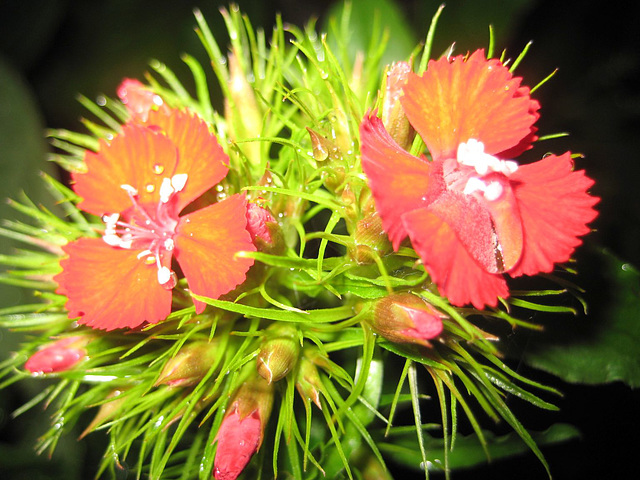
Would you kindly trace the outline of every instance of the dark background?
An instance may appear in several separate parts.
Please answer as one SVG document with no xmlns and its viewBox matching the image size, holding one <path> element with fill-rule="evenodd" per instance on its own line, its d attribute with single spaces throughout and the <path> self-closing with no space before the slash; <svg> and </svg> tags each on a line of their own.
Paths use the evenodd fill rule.
<svg viewBox="0 0 640 480">
<path fill-rule="evenodd" d="M 622 2 L 521 0 L 448 1 L 436 37 L 434 54 L 440 53 L 455 39 L 459 54 L 488 44 L 487 24 L 494 24 L 498 49 L 506 48 L 513 57 L 532 39 L 533 48 L 517 71 L 532 86 L 558 67 L 559 73 L 535 94 L 542 104 L 542 118 L 538 124 L 542 132 L 569 131 L 571 136 L 552 145 L 558 152 L 569 149 L 586 154 L 577 164 L 598 181 L 591 192 L 602 198 L 594 233 L 580 254 L 581 283 L 588 287 L 592 315 L 597 316 L 600 304 L 606 301 L 607 287 L 599 273 L 597 259 L 589 254 L 593 245 L 602 245 L 627 262 L 640 266 L 640 204 L 637 187 L 640 180 L 640 38 L 637 25 L 640 10 L 635 2 Z M 201 8 L 219 44 L 226 45 L 226 31 L 218 10 L 220 3 L 214 1 L 120 0 L 116 1 L 74 0 L 0 0 L 0 196 L 15 196 L 21 188 L 38 197 L 37 174 L 48 148 L 42 134 L 44 127 L 81 129 L 78 119 L 86 112 L 75 99 L 79 92 L 92 99 L 100 94 L 115 95 L 115 88 L 123 77 L 141 77 L 152 57 L 167 63 L 184 82 L 191 77 L 178 55 L 186 51 L 206 65 L 206 57 L 194 32 L 193 6 Z M 556 421 L 572 423 L 583 432 L 582 440 L 544 449 L 555 479 L 630 478 L 638 474 L 639 423 L 636 419 L 640 394 L 620 383 L 594 387 L 568 384 L 535 372 L 537 379 L 549 381 L 566 394 L 558 403 L 562 412 L 542 415 L 533 407 L 513 405 L 525 425 L 541 429 Z M 10 420 L 9 413 L 32 396 L 38 385 L 28 385 L 0 392 L 0 479 L 90 479 L 103 448 L 98 438 L 78 443 L 69 435 L 50 462 L 31 453 L 35 437 L 45 430 L 46 413 Z M 255 26 L 263 26 L 268 32 L 278 11 L 288 23 L 302 25 L 312 16 L 323 18 L 331 2 L 283 0 L 263 1 L 238 1 Z M 455 472 L 454 479 L 545 479 L 544 470 L 531 454 L 470 471 Z M 391 35 L 421 41 L 439 1 L 397 1 L 411 28 Z M 15 347 L 16 335 L 0 331 L 0 361 Z M 0 296 L 5 306 L 25 300 L 20 292 L 0 285 Z M 397 477 L 420 478 L 418 473 L 405 472 Z M 3 206 L 0 210 L 2 218 L 13 215 Z M 7 244 L 0 244 L 0 253 L 6 253 Z"/>
</svg>

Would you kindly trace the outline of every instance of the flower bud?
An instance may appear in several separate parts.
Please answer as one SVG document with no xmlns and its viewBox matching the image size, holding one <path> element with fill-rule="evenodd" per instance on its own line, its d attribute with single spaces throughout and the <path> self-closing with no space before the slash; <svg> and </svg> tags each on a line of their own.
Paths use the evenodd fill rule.
<svg viewBox="0 0 640 480">
<path fill-rule="evenodd" d="M 158 379 L 155 383 L 155 387 L 162 384 L 174 387 L 182 387 L 196 385 L 207 373 L 216 360 L 218 355 L 217 342 L 209 342 L 199 341 L 189 344 L 184 347 L 173 357 L 167 361 Z"/>
<path fill-rule="evenodd" d="M 247 230 L 251 236 L 251 238 L 258 251 L 277 254 L 283 252 L 284 242 L 280 226 L 271 212 L 267 209 L 255 203 L 247 203 Z"/>
<path fill-rule="evenodd" d="M 130 120 L 140 122 L 146 122 L 150 110 L 166 110 L 167 108 L 160 96 L 154 93 L 151 89 L 135 79 L 125 78 L 117 89 L 117 95 L 126 107 L 130 115 Z"/>
<path fill-rule="evenodd" d="M 319 166 L 327 167 L 322 170 L 322 179 L 324 184 L 329 190 L 334 191 L 341 187 L 345 179 L 345 162 L 341 151 L 333 140 L 327 138 L 307 127 L 311 141 L 313 156 Z"/>
<path fill-rule="evenodd" d="M 400 100 L 402 94 L 402 90 L 407 81 L 408 76 L 412 69 L 410 64 L 406 62 L 397 62 L 387 67 L 381 113 L 381 118 L 385 128 L 396 142 L 404 149 L 409 149 L 415 136 L 415 132 L 404 112 Z"/>
<path fill-rule="evenodd" d="M 96 415 L 89 425 L 84 430 L 79 437 L 80 440 L 93 431 L 98 427 L 111 420 L 126 401 L 126 395 L 122 396 L 123 390 L 113 390 L 106 398 L 111 399 L 111 400 L 100 405 L 99 409 Z"/>
<path fill-rule="evenodd" d="M 286 376 L 295 366 L 299 356 L 300 350 L 300 344 L 296 334 L 296 328 L 286 324 L 275 324 L 266 331 L 266 337 L 257 358 L 257 369 L 259 374 L 269 383 L 275 382 Z"/>
<path fill-rule="evenodd" d="M 320 401 L 320 392 L 323 391 L 323 386 L 316 365 L 310 360 L 305 357 L 302 357 L 299 362 L 298 371 L 296 379 L 296 388 L 306 405 L 310 399 L 316 404 L 318 408 L 322 409 Z"/>
<path fill-rule="evenodd" d="M 258 137 L 262 129 L 262 120 L 263 114 L 259 107 L 255 94 L 254 89 L 248 80 L 247 75 L 242 64 L 242 57 L 233 52 L 228 55 L 229 75 L 229 91 L 230 97 L 225 97 L 225 116 L 229 130 L 230 136 L 233 141 Z M 248 142 L 241 145 L 244 155 L 255 165 L 260 164 L 261 152 L 261 142 Z"/>
<path fill-rule="evenodd" d="M 409 293 L 400 293 L 390 295 L 379 300 L 374 304 L 373 313 L 369 320 L 372 329 L 390 341 L 397 343 L 410 343 L 430 346 L 429 340 L 438 336 L 443 330 L 442 318 L 446 316 L 438 311 L 419 296 Z"/>
<path fill-rule="evenodd" d="M 253 375 L 239 387 L 235 394 L 231 407 L 221 424 L 214 441 L 218 442 L 214 463 L 214 479 L 219 480 L 235 480 L 244 469 L 252 457 L 259 449 L 262 443 L 265 427 L 270 414 L 273 402 L 273 388 L 259 376 Z"/>
<path fill-rule="evenodd" d="M 353 259 L 359 264 L 368 264 L 374 262 L 375 255 L 383 256 L 391 252 L 392 246 L 382 226 L 382 221 L 378 213 L 375 211 L 357 222 L 355 230 L 353 234 L 354 246 L 350 254 Z"/>
<path fill-rule="evenodd" d="M 61 339 L 43 346 L 28 359 L 25 364 L 25 369 L 34 374 L 54 373 L 68 370 L 72 368 L 86 357 L 87 353 L 84 347 L 90 342 L 90 338 L 83 336 L 73 336 Z"/>
</svg>

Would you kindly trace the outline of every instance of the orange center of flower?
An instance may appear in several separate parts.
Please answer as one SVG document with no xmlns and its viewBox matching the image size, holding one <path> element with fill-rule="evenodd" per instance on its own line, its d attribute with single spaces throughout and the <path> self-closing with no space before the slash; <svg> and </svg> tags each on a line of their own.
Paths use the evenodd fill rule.
<svg viewBox="0 0 640 480">
<path fill-rule="evenodd" d="M 130 185 L 124 184 L 120 187 L 126 191 L 132 203 L 132 207 L 122 214 L 115 213 L 110 215 L 104 215 L 105 229 L 103 239 L 108 245 L 119 248 L 141 250 L 137 258 L 149 265 L 155 265 L 157 269 L 157 276 L 159 284 L 168 289 L 174 288 L 177 282 L 176 274 L 170 268 L 172 253 L 175 246 L 174 238 L 179 220 L 175 206 L 176 194 L 183 189 L 187 181 L 187 174 L 178 174 L 170 178 L 164 178 L 159 189 L 160 198 L 157 204 L 141 204 L 138 199 L 138 191 Z"/>
</svg>

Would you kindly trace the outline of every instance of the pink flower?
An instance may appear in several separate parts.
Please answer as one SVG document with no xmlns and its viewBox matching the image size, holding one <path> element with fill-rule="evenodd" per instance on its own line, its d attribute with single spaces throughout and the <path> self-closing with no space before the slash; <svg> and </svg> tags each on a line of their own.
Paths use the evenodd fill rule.
<svg viewBox="0 0 640 480">
<path fill-rule="evenodd" d="M 496 59 L 487 60 L 480 49 L 467 58 L 461 56 L 429 62 L 427 71 L 421 76 L 410 74 L 401 102 L 409 121 L 425 142 L 432 159 L 414 157 L 397 144 L 374 114 L 367 114 L 360 127 L 363 170 L 367 175 L 385 229 L 396 251 L 404 239 L 408 237 L 440 291 L 453 305 L 496 306 L 498 298 L 510 296 L 503 273 L 514 277 L 552 271 L 555 264 L 568 261 L 597 212 L 592 208 L 599 200 L 586 192 L 594 183 L 580 171 L 574 171 L 570 153 L 550 155 L 530 165 L 520 165 L 511 159 L 530 148 L 535 138 L 538 102 L 530 98 L 529 90 Z"/>
<path fill-rule="evenodd" d="M 153 110 L 160 111 L 165 114 L 169 113 L 169 109 L 164 103 L 163 99 L 139 81 L 135 79 L 127 79 L 123 80 L 117 90 L 117 95 L 126 107 L 131 116 L 131 120 L 145 122 L 148 118 L 149 112 Z"/>
<path fill-rule="evenodd" d="M 235 480 L 244 469 L 258 449 L 261 443 L 263 428 L 258 407 L 249 414 L 243 417 L 239 413 L 237 404 L 235 404 L 232 412 L 225 417 L 215 438 L 218 443 L 215 459 L 214 474 L 215 480 Z"/>
<path fill-rule="evenodd" d="M 59 372 L 71 369 L 83 359 L 87 354 L 86 350 L 83 348 L 88 342 L 87 337 L 77 336 L 63 338 L 43 346 L 39 350 L 29 357 L 25 364 L 25 369 L 34 374 L 39 374 Z"/>
<path fill-rule="evenodd" d="M 182 215 L 183 210 L 226 176 L 228 158 L 204 121 L 188 113 L 170 109 L 168 114 L 151 110 L 147 122 L 126 124 L 110 143 L 101 139 L 98 152 L 86 152 L 87 173 L 73 175 L 76 193 L 83 198 L 78 207 L 91 214 L 102 216 L 105 226 L 102 238 L 82 238 L 63 247 L 67 257 L 61 261 L 62 272 L 54 278 L 59 284 L 58 292 L 68 297 L 67 307 L 70 318 L 79 317 L 79 323 L 100 329 L 134 328 L 146 322 L 156 323 L 166 318 L 171 311 L 172 291 L 179 280 L 172 261 L 174 255 L 192 293 L 212 298 L 225 294 L 244 281 L 253 260 L 235 257 L 238 251 L 256 251 L 246 227 L 246 198 L 242 195 L 232 195 L 225 200 Z M 204 310 L 205 304 L 194 299 L 197 314 Z"/>
</svg>

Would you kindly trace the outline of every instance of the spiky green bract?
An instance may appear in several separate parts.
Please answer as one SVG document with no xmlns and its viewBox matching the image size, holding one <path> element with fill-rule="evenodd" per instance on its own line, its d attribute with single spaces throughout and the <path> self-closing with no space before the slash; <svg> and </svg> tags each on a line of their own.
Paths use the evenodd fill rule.
<svg viewBox="0 0 640 480">
<path fill-rule="evenodd" d="M 161 62 L 153 61 L 147 83 L 169 106 L 193 110 L 209 123 L 230 158 L 230 173 L 214 192 L 218 199 L 240 192 L 270 209 L 279 224 L 285 244 L 281 250 L 240 253 L 256 261 L 245 283 L 220 299 L 196 298 L 209 306 L 197 316 L 184 281 L 175 288 L 173 310 L 165 321 L 138 330 L 96 333 L 69 320 L 64 309 L 65 298 L 54 293 L 62 245 L 83 236 L 95 236 L 101 225 L 98 218 L 87 218 L 74 206 L 79 200 L 73 192 L 47 176 L 45 181 L 61 211 L 60 217 L 26 199 L 12 203 L 30 222 L 5 222 L 0 233 L 24 243 L 28 248 L 0 258 L 10 269 L 0 281 L 32 289 L 42 302 L 0 310 L 0 326 L 28 331 L 34 335 L 15 356 L 0 365 L 0 388 L 28 376 L 21 365 L 38 346 L 61 334 L 93 334 L 86 360 L 70 370 L 47 376 L 56 380 L 15 414 L 44 402 L 52 412 L 53 424 L 40 440 L 39 451 L 53 451 L 60 436 L 77 424 L 86 427 L 82 435 L 108 434 L 108 446 L 96 475 L 114 478 L 125 460 L 141 479 L 211 479 L 217 445 L 214 441 L 225 412 L 274 331 L 286 330 L 288 346 L 286 364 L 274 382 L 275 401 L 261 447 L 246 468 L 245 478 L 386 478 L 393 478 L 385 465 L 386 453 L 395 453 L 391 440 L 400 436 L 403 462 L 427 472 L 437 464 L 447 472 L 457 466 L 456 443 L 468 444 L 466 435 L 458 437 L 458 413 L 464 413 L 480 447 L 489 455 L 493 450 L 493 437 L 486 433 L 492 422 L 505 421 L 546 466 L 535 440 L 510 410 L 505 397 L 517 397 L 545 410 L 556 408 L 531 390 L 553 397 L 558 392 L 516 374 L 503 360 L 495 340 L 510 328 L 539 328 L 532 320 L 521 320 L 510 312 L 520 310 L 565 312 L 573 309 L 536 302 L 540 298 L 564 294 L 565 290 L 517 291 L 497 310 L 456 309 L 439 296 L 413 249 L 404 246 L 393 254 L 376 220 L 375 208 L 360 165 L 358 127 L 366 111 L 378 105 L 384 67 L 380 62 L 388 34 L 379 31 L 355 58 L 349 54 L 350 9 L 346 6 L 342 18 L 332 20 L 329 34 L 318 33 L 313 22 L 301 29 L 278 21 L 270 35 L 258 29 L 235 7 L 221 10 L 231 39 L 230 54 L 225 56 L 200 12 L 195 12 L 197 32 L 211 61 L 211 72 L 187 54 L 183 58 L 194 76 L 195 96 Z M 374 301 L 393 293 L 412 292 L 445 314 L 443 332 L 429 347 L 396 345 L 374 335 L 366 321 Z M 124 105 L 108 97 L 100 97 L 97 104 L 79 97 L 94 119 L 83 121 L 88 133 L 53 130 L 48 133 L 58 151 L 51 158 L 69 171 L 82 172 L 84 151 L 97 149 L 98 139 L 115 136 L 128 116 Z M 194 365 L 198 358 L 189 357 L 190 381 L 171 386 L 159 380 L 181 353 L 215 343 L 205 365 Z M 215 77 L 221 86 L 223 111 L 215 111 L 207 84 Z M 426 68 L 434 30 L 430 30 L 419 69 Z"/>
</svg>

